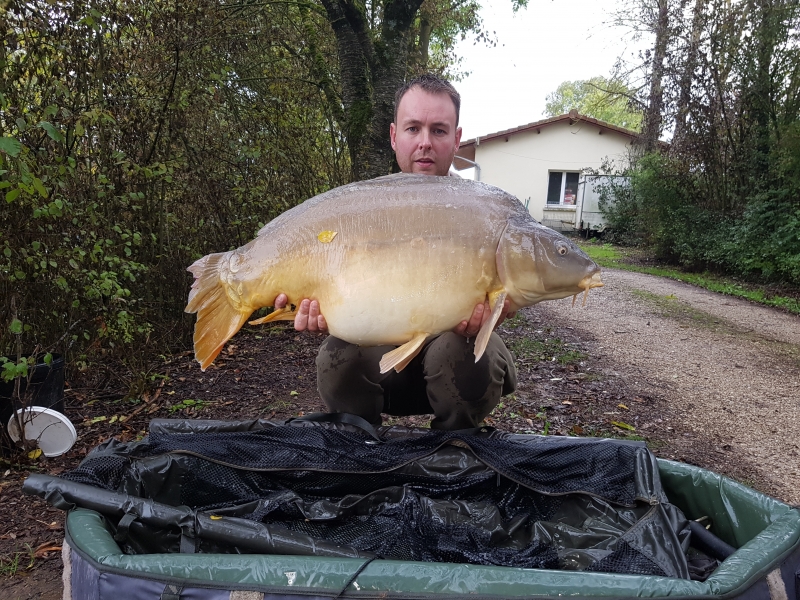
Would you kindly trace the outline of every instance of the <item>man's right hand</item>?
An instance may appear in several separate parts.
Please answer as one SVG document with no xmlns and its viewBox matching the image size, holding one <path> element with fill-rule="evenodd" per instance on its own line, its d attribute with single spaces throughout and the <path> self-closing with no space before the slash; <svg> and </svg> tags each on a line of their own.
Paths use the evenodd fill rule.
<svg viewBox="0 0 800 600">
<path fill-rule="evenodd" d="M 324 317 L 320 312 L 319 302 L 316 300 L 303 299 L 297 307 L 297 313 L 294 320 L 294 326 L 297 331 L 308 331 L 326 333 L 328 332 L 327 324 Z M 288 299 L 285 294 L 280 294 L 274 301 L 274 308 L 283 308 L 287 305 Z"/>
</svg>

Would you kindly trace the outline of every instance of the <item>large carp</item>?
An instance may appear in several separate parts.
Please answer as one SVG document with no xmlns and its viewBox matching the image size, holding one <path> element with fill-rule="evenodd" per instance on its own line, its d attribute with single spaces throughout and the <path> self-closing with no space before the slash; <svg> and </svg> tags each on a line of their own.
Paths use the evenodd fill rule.
<svg viewBox="0 0 800 600">
<path fill-rule="evenodd" d="M 492 313 L 475 339 L 476 362 L 482 355 L 507 298 L 512 311 L 541 301 L 562 298 L 602 285 L 597 264 L 564 236 L 536 222 L 516 198 L 495 187 L 461 178 L 398 174 L 343 186 L 319 195 L 283 213 L 261 229 L 254 240 L 236 250 L 204 256 L 188 268 L 195 278 L 185 311 L 198 314 L 194 337 L 195 356 L 204 370 L 256 309 L 272 305 L 279 294 L 285 293 L 290 304 L 251 324 L 295 318 L 290 306 L 306 298 L 318 300 L 331 335 L 358 345 L 399 345 L 381 359 L 381 372 L 404 369 L 430 336 L 450 330 L 471 315 L 475 306 L 488 298 Z"/>
</svg>

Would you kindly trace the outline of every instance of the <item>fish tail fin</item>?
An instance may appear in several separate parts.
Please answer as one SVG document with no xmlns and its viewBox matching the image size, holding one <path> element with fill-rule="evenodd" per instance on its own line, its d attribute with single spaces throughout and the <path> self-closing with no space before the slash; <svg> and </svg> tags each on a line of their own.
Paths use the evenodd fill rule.
<svg viewBox="0 0 800 600">
<path fill-rule="evenodd" d="M 230 253 L 217 253 L 203 257 L 191 265 L 188 269 L 195 277 L 189 297 L 185 312 L 198 314 L 194 335 L 195 356 L 203 371 L 212 363 L 224 345 L 242 326 L 253 311 L 250 307 L 234 305 L 222 284 L 221 272 L 227 268 L 227 258 Z"/>
</svg>

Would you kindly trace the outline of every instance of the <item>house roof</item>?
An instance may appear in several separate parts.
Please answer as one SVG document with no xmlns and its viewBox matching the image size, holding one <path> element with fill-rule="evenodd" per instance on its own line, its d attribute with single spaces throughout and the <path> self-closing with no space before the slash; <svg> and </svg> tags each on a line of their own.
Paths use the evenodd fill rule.
<svg viewBox="0 0 800 600">
<path fill-rule="evenodd" d="M 583 122 L 595 125 L 602 129 L 615 132 L 632 138 L 639 137 L 637 132 L 583 115 L 574 110 L 569 113 L 552 117 L 513 128 L 481 136 L 461 142 L 459 149 L 456 153 L 456 158 L 461 157 L 471 161 L 475 161 L 475 149 L 477 145 L 494 139 L 501 138 L 507 139 L 516 134 L 533 130 L 538 130 L 547 126 L 566 121 L 570 123 Z M 473 165 L 456 166 L 461 169 L 468 168 Z"/>
</svg>

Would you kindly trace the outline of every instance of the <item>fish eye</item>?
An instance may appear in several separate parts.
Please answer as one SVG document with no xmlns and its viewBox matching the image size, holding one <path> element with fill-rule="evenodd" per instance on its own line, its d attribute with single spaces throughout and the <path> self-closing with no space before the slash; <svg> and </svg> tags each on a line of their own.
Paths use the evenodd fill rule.
<svg viewBox="0 0 800 600">
<path fill-rule="evenodd" d="M 559 254 L 563 256 L 563 255 L 567 254 L 568 251 L 565 245 L 560 245 L 557 250 Z"/>
</svg>

